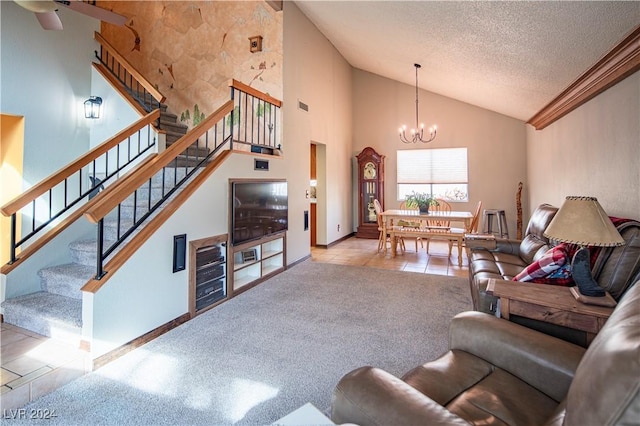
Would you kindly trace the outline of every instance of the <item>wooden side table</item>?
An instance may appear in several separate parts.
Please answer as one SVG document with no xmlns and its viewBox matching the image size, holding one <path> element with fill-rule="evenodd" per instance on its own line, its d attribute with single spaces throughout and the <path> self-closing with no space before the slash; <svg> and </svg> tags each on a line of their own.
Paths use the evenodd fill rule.
<svg viewBox="0 0 640 426">
<path fill-rule="evenodd" d="M 504 280 L 490 279 L 486 291 L 487 293 L 500 298 L 500 308 L 501 316 L 508 320 L 511 314 L 555 324 L 586 332 L 588 345 L 600 330 L 613 311 L 613 308 L 584 304 L 578 301 L 572 296 L 568 287 L 555 286 L 522 282 L 518 283 Z"/>
</svg>

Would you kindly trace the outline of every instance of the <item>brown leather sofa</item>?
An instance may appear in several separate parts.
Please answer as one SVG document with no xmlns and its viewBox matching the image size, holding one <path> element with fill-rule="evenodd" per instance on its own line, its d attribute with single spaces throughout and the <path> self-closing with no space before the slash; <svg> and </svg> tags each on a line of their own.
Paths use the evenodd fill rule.
<svg viewBox="0 0 640 426">
<path fill-rule="evenodd" d="M 495 425 L 589 425 L 638 424 L 640 417 L 640 285 L 635 285 L 624 296 L 603 328 L 587 349 L 485 313 L 468 312 L 457 315 L 450 324 L 449 351 L 436 360 L 417 367 L 405 374 L 401 379 L 375 367 L 362 367 L 347 374 L 340 380 L 333 394 L 331 417 L 335 423 L 354 423 L 360 425 L 467 425 L 472 424 Z"/>
<path fill-rule="evenodd" d="M 491 249 L 481 247 L 475 248 L 471 247 L 469 253 L 469 280 L 474 309 L 485 313 L 495 313 L 498 299 L 486 293 L 489 278 L 511 280 L 528 265 L 537 260 L 550 248 L 550 241 L 543 235 L 558 209 L 548 204 L 541 204 L 532 214 L 522 240 L 496 239 L 496 247 Z M 600 286 L 610 293 L 618 301 L 631 285 L 640 279 L 640 222 L 632 220 L 619 224 L 617 228 L 625 241 L 625 246 L 601 249 L 592 267 L 593 276 Z M 583 346 L 587 345 L 585 333 L 538 321 L 524 318 L 514 315 L 512 320 L 521 324 Z"/>
<path fill-rule="evenodd" d="M 495 249 L 478 248 L 470 247 L 469 256 L 469 274 L 473 304 L 475 310 L 488 313 L 495 312 L 497 298 L 485 293 L 489 279 L 497 279 L 510 280 L 519 273 L 527 266 L 542 257 L 550 248 L 549 241 L 543 234 L 558 210 L 559 209 L 548 204 L 542 204 L 532 214 L 522 240 L 496 239 L 496 245 Z"/>
</svg>

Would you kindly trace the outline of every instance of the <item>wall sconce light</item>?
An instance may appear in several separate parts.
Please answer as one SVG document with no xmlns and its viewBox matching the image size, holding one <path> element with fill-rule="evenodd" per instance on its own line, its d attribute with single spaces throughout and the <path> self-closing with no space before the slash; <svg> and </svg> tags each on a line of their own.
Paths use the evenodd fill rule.
<svg viewBox="0 0 640 426">
<path fill-rule="evenodd" d="M 102 102 L 102 98 L 97 96 L 89 96 L 91 97 L 84 102 L 84 108 L 85 118 L 92 119 L 96 119 L 100 118 L 100 111 Z"/>
</svg>

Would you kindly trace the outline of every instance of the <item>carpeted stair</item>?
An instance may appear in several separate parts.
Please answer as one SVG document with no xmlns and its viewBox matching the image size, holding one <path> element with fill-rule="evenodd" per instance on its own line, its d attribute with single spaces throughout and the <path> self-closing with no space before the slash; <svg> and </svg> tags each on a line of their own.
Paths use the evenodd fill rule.
<svg viewBox="0 0 640 426">
<path fill-rule="evenodd" d="M 72 263 L 53 266 L 41 269 L 38 273 L 41 284 L 41 291 L 5 300 L 2 305 L 5 322 L 53 338 L 76 345 L 80 343 L 82 332 L 82 293 L 80 289 L 96 274 L 97 254 L 96 239 L 75 241 L 69 245 Z M 162 182 L 162 171 L 151 179 L 151 186 L 145 186 L 137 191 L 137 204 L 135 208 L 137 220 L 148 211 L 148 195 L 150 192 L 154 204 L 162 195 L 170 190 L 176 179 L 182 179 L 190 169 L 183 168 L 167 168 L 164 173 L 169 186 L 163 189 Z M 130 196 L 121 206 L 120 235 L 133 223 L 134 197 Z M 118 228 L 115 213 L 105 217 L 105 247 L 109 247 L 118 238 Z M 130 238 L 141 229 L 137 229 Z M 161 210 L 162 206 L 155 213 Z"/>
<path fill-rule="evenodd" d="M 160 110 L 159 128 L 166 132 L 166 147 L 170 146 L 186 134 L 188 130 L 188 126 L 178 122 L 177 115 L 167 111 L 167 105 L 161 103 Z M 180 167 L 189 166 L 194 166 L 203 158 L 209 154 L 210 150 L 206 148 L 198 146 L 200 142 L 196 141 L 179 156 L 176 166 Z"/>
</svg>

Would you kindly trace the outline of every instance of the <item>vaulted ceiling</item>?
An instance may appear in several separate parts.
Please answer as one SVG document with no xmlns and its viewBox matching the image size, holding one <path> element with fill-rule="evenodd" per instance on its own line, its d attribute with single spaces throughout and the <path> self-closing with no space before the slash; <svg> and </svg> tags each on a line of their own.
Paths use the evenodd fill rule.
<svg viewBox="0 0 640 426">
<path fill-rule="evenodd" d="M 640 2 L 635 1 L 319 1 L 295 0 L 297 5 L 353 67 L 415 86 L 415 63 L 420 63 L 419 86 L 423 89 L 504 114 L 525 121 L 529 119 L 601 58 L 640 23 Z"/>
</svg>

